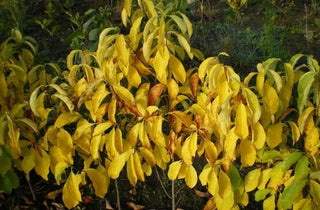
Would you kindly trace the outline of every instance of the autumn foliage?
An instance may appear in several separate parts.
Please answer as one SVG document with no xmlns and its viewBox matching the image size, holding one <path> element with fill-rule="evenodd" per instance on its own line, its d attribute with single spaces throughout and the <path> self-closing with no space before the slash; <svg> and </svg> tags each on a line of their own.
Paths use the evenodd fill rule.
<svg viewBox="0 0 320 210">
<path fill-rule="evenodd" d="M 123 170 L 132 186 L 149 178 L 155 167 L 167 172 L 169 180 L 184 179 L 188 187 L 206 186 L 210 197 L 204 209 L 238 209 L 247 206 L 249 202 L 262 201 L 264 209 L 320 209 L 319 163 L 320 69 L 317 61 L 310 56 L 294 55 L 288 63 L 272 57 L 257 65 L 257 71 L 249 74 L 242 80 L 233 68 L 220 62 L 219 57 L 228 55 L 224 53 L 204 59 L 200 51 L 192 48 L 189 43 L 193 32 L 191 22 L 184 14 L 160 4 L 156 6 L 151 0 L 137 1 L 136 9 L 130 0 L 125 0 L 121 16 L 124 25 L 130 29 L 128 34 L 121 34 L 117 28 L 107 28 L 100 35 L 96 52 L 74 50 L 68 55 L 66 69 L 60 69 L 55 63 L 33 66 L 34 50 L 32 40 L 21 37 L 20 31 L 14 31 L 11 37 L 1 45 L 0 82 L 1 111 L 0 120 L 0 188 L 9 195 L 19 184 L 16 171 L 23 171 L 28 180 L 31 169 L 47 181 L 49 173 L 53 175 L 57 184 L 63 185 L 62 199 L 66 208 L 73 208 L 82 201 L 79 187 L 92 183 L 96 197 L 104 198 L 107 194 L 110 182 L 118 178 Z M 201 60 L 200 66 L 187 69 L 183 62 L 189 59 Z M 204 159 L 207 164 L 195 167 L 194 162 L 195 157 Z M 74 168 L 75 158 L 84 163 L 82 168 Z M 17 52 L 12 46 L 21 46 Z"/>
</svg>

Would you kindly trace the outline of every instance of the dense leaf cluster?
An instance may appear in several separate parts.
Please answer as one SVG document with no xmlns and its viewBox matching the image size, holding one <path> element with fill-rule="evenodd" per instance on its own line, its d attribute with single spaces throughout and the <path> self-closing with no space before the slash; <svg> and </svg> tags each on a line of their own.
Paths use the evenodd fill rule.
<svg viewBox="0 0 320 210">
<path fill-rule="evenodd" d="M 34 40 L 22 36 L 18 30 L 12 31 L 12 36 L 2 43 L 0 58 L 0 161 L 0 188 L 9 195 L 19 184 L 16 171 L 23 171 L 28 181 L 33 170 L 47 181 L 49 173 L 53 175 L 57 184 L 63 185 L 62 200 L 68 209 L 78 205 L 82 198 L 79 188 L 92 183 L 96 196 L 103 198 L 107 195 L 110 182 L 118 179 L 121 171 L 125 171 L 130 184 L 135 186 L 138 181 L 144 182 L 153 172 L 155 167 L 167 172 L 169 180 L 184 179 L 187 187 L 205 186 L 210 196 L 204 209 L 239 209 L 248 205 L 250 195 L 254 195 L 255 201 L 263 201 L 263 209 L 318 209 L 320 204 L 319 164 L 320 68 L 317 61 L 310 56 L 296 55 L 287 63 L 275 58 L 271 58 L 257 65 L 257 71 L 249 74 L 242 80 L 232 67 L 223 64 L 218 60 L 227 53 L 205 59 L 200 51 L 193 48 L 189 44 L 193 29 L 188 17 L 175 9 L 174 3 L 169 7 L 160 4 L 156 5 L 150 0 L 138 1 L 134 11 L 131 0 L 125 0 L 121 15 L 123 24 L 130 29 L 128 34 L 121 34 L 117 28 L 107 28 L 100 33 L 97 51 L 74 50 L 68 55 L 66 69 L 60 69 L 55 63 L 33 66 Z M 202 59 L 199 67 L 187 69 L 183 64 L 186 59 Z M 206 164 L 199 166 L 194 165 L 195 158 L 203 159 Z M 73 167 L 79 159 L 83 164 L 79 167 Z"/>
</svg>

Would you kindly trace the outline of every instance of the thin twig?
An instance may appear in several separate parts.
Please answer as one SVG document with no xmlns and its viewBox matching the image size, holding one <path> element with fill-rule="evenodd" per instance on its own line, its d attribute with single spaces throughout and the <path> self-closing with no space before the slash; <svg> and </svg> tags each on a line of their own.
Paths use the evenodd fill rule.
<svg viewBox="0 0 320 210">
<path fill-rule="evenodd" d="M 172 182 L 171 193 L 172 206 L 172 210 L 175 210 L 175 180 L 172 180 L 171 184 Z"/>
<path fill-rule="evenodd" d="M 161 179 L 158 171 L 156 167 L 155 168 L 156 174 L 159 181 L 164 192 L 168 198 L 172 199 L 172 198 L 167 191 L 164 186 Z"/>
<path fill-rule="evenodd" d="M 118 210 L 121 210 L 120 195 L 119 194 L 118 181 L 119 180 L 115 179 L 115 186 L 116 190 L 117 204 Z"/>
<path fill-rule="evenodd" d="M 36 201 L 36 197 L 30 182 L 28 179 L 27 181 L 30 191 L 31 192 L 33 201 Z"/>
</svg>

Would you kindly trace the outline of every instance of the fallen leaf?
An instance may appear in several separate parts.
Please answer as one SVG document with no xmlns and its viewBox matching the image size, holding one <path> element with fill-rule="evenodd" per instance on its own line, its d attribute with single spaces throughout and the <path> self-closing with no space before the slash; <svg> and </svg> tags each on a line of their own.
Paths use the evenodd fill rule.
<svg viewBox="0 0 320 210">
<path fill-rule="evenodd" d="M 134 210 L 140 210 L 146 208 L 144 206 L 135 204 L 133 202 L 129 202 L 128 201 L 127 206 L 133 209 Z"/>
</svg>

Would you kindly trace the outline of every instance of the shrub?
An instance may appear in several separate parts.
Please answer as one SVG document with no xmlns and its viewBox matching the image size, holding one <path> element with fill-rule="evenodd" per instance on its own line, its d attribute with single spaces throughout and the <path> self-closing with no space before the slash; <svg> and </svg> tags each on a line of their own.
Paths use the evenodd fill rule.
<svg viewBox="0 0 320 210">
<path fill-rule="evenodd" d="M 32 67 L 32 51 L 19 49 L 18 54 L 8 54 L 5 46 L 15 46 L 23 40 L 16 31 L 13 38 L 3 44 L 1 63 L 1 90 L 1 119 L 0 140 L 2 165 L 0 187 L 9 194 L 19 183 L 11 178 L 15 170 L 23 171 L 28 179 L 32 169 L 46 181 L 50 172 L 57 183 L 63 185 L 62 200 L 68 209 L 77 206 L 82 199 L 79 187 L 92 183 L 96 196 L 104 198 L 108 191 L 110 182 L 115 180 L 115 186 L 121 171 L 125 171 L 130 184 L 134 186 L 140 181 L 144 182 L 156 167 L 166 172 L 173 185 L 176 179 L 184 179 L 187 186 L 193 188 L 200 184 L 206 187 L 210 197 L 204 209 L 238 209 L 247 206 L 253 194 L 255 201 L 263 201 L 264 209 L 319 208 L 319 120 L 320 110 L 319 101 L 319 64 L 311 56 L 295 55 L 286 63 L 275 57 L 257 65 L 257 72 L 250 73 L 242 81 L 232 68 L 219 62 L 220 55 L 203 60 L 198 68 L 185 69 L 184 61 L 195 57 L 202 59 L 202 53 L 188 45 L 193 31 L 189 19 L 173 5 L 167 9 L 160 3 L 155 6 L 151 0 L 138 1 L 135 11 L 130 1 L 124 1 L 122 20 L 125 26 L 131 26 L 128 35 L 121 34 L 117 28 L 107 28 L 100 35 L 96 52 L 76 50 L 71 51 L 67 58 L 67 69 L 61 72 L 54 64 Z M 196 157 L 204 160 L 205 165 L 193 163 Z M 175 209 L 174 186 L 171 198 Z M 118 208 L 121 202 L 118 195 Z"/>
</svg>

